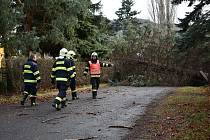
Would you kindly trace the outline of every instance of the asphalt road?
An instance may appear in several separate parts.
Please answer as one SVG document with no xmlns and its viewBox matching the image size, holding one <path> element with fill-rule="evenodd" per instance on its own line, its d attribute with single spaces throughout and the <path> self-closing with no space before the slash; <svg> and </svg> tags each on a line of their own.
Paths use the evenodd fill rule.
<svg viewBox="0 0 210 140">
<path fill-rule="evenodd" d="M 88 139 L 105 140 L 119 140 L 123 138 L 129 132 L 128 130 L 133 126 L 135 121 L 142 115 L 143 115 L 147 105 L 153 101 L 162 97 L 174 89 L 169 87 L 130 87 L 118 86 L 116 87 L 112 87 L 99 90 L 98 99 L 94 100 L 91 97 L 91 93 L 83 94 L 79 94 L 80 99 L 75 101 L 69 101 L 68 106 L 60 111 L 56 111 L 51 105 L 51 101 L 47 102 L 41 102 L 38 106 L 34 107 L 30 107 L 28 102 L 25 107 L 18 105 L 1 105 L 0 108 L 0 140 L 64 140 L 79 139 L 84 140 Z"/>
</svg>

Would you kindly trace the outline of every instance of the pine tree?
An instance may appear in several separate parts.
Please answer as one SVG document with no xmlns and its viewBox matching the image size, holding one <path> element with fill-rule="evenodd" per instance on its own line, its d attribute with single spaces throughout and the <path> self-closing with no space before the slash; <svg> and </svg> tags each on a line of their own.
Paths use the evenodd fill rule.
<svg viewBox="0 0 210 140">
<path fill-rule="evenodd" d="M 135 11 L 137 10 L 132 10 L 132 8 L 134 5 L 135 4 L 133 0 L 122 0 L 121 4 L 122 7 L 118 9 L 119 10 L 114 13 L 118 16 L 118 18 L 113 24 L 113 30 L 118 31 L 123 30 L 124 33 L 122 34 L 127 34 L 125 33 L 128 27 L 128 26 L 130 23 L 135 24 L 137 20 L 136 19 L 136 15 L 137 15 L 141 12 Z"/>
<path fill-rule="evenodd" d="M 200 0 L 196 2 L 200 2 L 199 3 L 195 5 L 196 0 L 172 0 L 173 4 L 180 4 L 184 1 L 188 1 L 189 3 L 188 7 L 193 6 L 194 6 L 194 10 L 192 12 L 186 13 L 186 14 L 185 18 L 181 19 L 179 19 L 180 23 L 176 25 L 182 30 L 178 32 L 175 43 L 177 50 L 175 54 L 177 59 L 179 63 L 183 63 L 184 67 L 193 68 L 191 69 L 198 70 L 202 69 L 208 72 L 210 72 L 208 67 L 210 66 L 210 61 L 209 57 L 210 51 L 209 45 L 210 47 L 210 35 L 209 37 L 210 31 L 210 9 L 203 10 L 205 6 L 209 6 L 210 2 L 210 0 Z"/>
<path fill-rule="evenodd" d="M 210 39 L 209 39 L 208 35 L 210 32 L 210 10 L 208 9 L 204 11 L 204 7 L 210 4 L 210 0 L 199 0 L 199 2 L 198 4 L 194 6 L 194 10 L 192 12 L 186 13 L 186 14 L 185 18 L 181 19 L 179 19 L 180 21 L 180 23 L 176 25 L 181 29 L 180 31 L 180 35 L 177 39 L 177 44 L 178 48 L 184 51 L 185 50 L 188 48 L 200 46 L 202 46 L 202 44 L 210 43 Z M 173 0 L 172 3 L 175 4 L 181 4 L 184 0 Z M 194 5 L 196 1 L 194 0 L 186 0 L 188 1 L 189 1 L 189 7 Z"/>
<path fill-rule="evenodd" d="M 135 4 L 133 0 L 122 0 L 122 7 L 117 11 L 114 13 L 118 16 L 118 20 L 121 21 L 126 20 L 130 20 L 134 18 L 135 18 L 136 15 L 140 13 L 139 12 L 135 10 L 132 10 L 132 8 L 134 5 Z"/>
</svg>

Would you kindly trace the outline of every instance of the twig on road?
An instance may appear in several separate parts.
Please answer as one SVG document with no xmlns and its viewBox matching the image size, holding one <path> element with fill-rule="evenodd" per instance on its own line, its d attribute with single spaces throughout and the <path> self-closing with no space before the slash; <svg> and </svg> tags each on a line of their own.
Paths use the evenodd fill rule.
<svg viewBox="0 0 210 140">
<path fill-rule="evenodd" d="M 21 116 L 26 116 L 31 114 L 24 113 L 20 113 L 16 115 Z"/>
<path fill-rule="evenodd" d="M 93 137 L 82 138 L 76 139 L 63 139 L 66 140 L 88 140 L 97 138 L 97 136 L 93 136 Z"/>
<path fill-rule="evenodd" d="M 97 115 L 97 113 L 92 112 L 88 112 L 85 114 L 93 115 Z"/>
<path fill-rule="evenodd" d="M 122 128 L 133 129 L 133 127 L 131 126 L 127 126 L 115 125 L 111 125 L 113 126 L 109 126 L 109 128 Z"/>
<path fill-rule="evenodd" d="M 44 123 L 54 120 L 64 118 L 69 116 L 62 116 L 58 117 L 52 118 L 42 121 L 42 123 Z"/>
</svg>

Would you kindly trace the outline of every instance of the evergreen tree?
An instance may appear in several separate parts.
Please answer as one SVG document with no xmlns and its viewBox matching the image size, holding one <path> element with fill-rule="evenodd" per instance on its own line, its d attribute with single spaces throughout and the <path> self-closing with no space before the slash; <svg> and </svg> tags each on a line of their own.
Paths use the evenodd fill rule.
<svg viewBox="0 0 210 140">
<path fill-rule="evenodd" d="M 206 68 L 210 66 L 210 59 L 209 55 L 210 51 L 209 44 L 210 46 L 210 36 L 209 38 L 210 30 L 210 10 L 208 9 L 204 10 L 205 6 L 209 6 L 210 2 L 210 0 L 200 0 L 196 2 L 200 2 L 199 3 L 195 5 L 196 0 L 187 0 L 189 3 L 188 7 L 193 6 L 194 6 L 194 10 L 192 12 L 186 13 L 186 17 L 182 19 L 178 19 L 180 20 L 180 23 L 176 25 L 181 29 L 177 35 L 176 40 L 176 49 L 175 53 L 176 57 L 175 57 L 179 63 L 183 63 L 183 67 L 187 67 L 196 70 L 204 69 L 204 70 L 209 72 L 210 71 Z M 185 0 L 172 0 L 173 4 L 180 4 L 184 1 L 187 1 Z"/>
<path fill-rule="evenodd" d="M 136 15 L 140 13 L 135 10 L 132 10 L 132 8 L 134 5 L 135 4 L 133 0 L 122 0 L 122 7 L 117 11 L 114 13 L 118 16 L 118 20 L 121 21 L 126 20 L 130 20 L 134 18 L 135 18 Z"/>
<path fill-rule="evenodd" d="M 4 46 L 6 51 L 6 56 L 8 56 L 8 54 L 14 53 L 15 48 L 10 47 L 10 45 L 14 40 L 17 30 L 17 28 L 21 25 L 18 23 L 20 23 L 23 16 L 22 8 L 23 7 L 14 1 L 12 0 L 0 0 L 0 10 L 1 8 L 0 17 L 0 45 Z"/>
<path fill-rule="evenodd" d="M 188 48 L 200 46 L 203 44 L 209 43 L 209 38 L 207 35 L 209 34 L 210 30 L 210 10 L 208 9 L 204 11 L 204 7 L 210 4 L 210 0 L 200 0 L 198 4 L 194 6 L 194 10 L 192 12 L 186 13 L 186 17 L 182 19 L 178 19 L 180 20 L 180 23 L 176 25 L 180 28 L 181 28 L 180 33 L 180 34 L 177 39 L 177 47 L 183 51 L 187 49 Z M 185 0 L 173 0 L 172 3 L 175 4 L 180 4 Z M 193 6 L 196 1 L 194 0 L 187 0 L 189 1 L 189 5 L 187 6 Z"/>
<path fill-rule="evenodd" d="M 106 25 L 105 19 L 102 15 L 102 13 L 98 15 L 102 6 L 100 2 L 94 4 L 89 0 L 78 1 L 78 0 L 13 0 L 0 0 L 0 5 L 1 9 L 0 16 L 0 37 L 1 35 L 0 42 L 2 43 L 3 38 L 7 38 L 5 43 L 9 48 L 5 50 L 14 49 L 14 52 L 22 52 L 22 54 L 27 54 L 31 51 L 40 51 L 42 54 L 47 53 L 51 54 L 53 56 L 57 56 L 59 51 L 63 47 L 73 49 L 85 57 L 89 57 L 90 52 L 103 48 L 103 40 L 107 37 L 104 37 L 106 30 Z M 12 29 L 16 29 L 15 33 L 11 34 Z"/>
<path fill-rule="evenodd" d="M 127 27 L 130 23 L 135 24 L 136 22 L 136 15 L 140 13 L 141 12 L 135 11 L 137 10 L 132 10 L 132 8 L 134 5 L 135 4 L 133 0 L 122 0 L 122 5 L 121 5 L 122 7 L 118 9 L 119 10 L 114 13 L 118 16 L 118 18 L 114 23 L 113 25 L 115 26 L 113 30 L 120 31 L 118 30 L 123 30 L 124 34 L 127 29 Z"/>
</svg>

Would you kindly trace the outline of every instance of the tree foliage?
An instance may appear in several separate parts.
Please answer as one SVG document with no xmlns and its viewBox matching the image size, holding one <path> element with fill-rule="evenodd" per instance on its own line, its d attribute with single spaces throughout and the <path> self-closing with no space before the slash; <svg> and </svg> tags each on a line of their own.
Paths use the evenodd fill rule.
<svg viewBox="0 0 210 140">
<path fill-rule="evenodd" d="M 101 14 L 97 16 L 97 12 L 100 12 L 101 6 L 100 2 L 94 4 L 89 0 L 77 1 L 79 0 L 15 0 L 17 1 L 9 0 L 0 0 L 1 10 L 0 17 L 2 19 L 0 23 L 1 31 L 1 38 L 7 38 L 10 42 L 5 42 L 7 45 L 8 55 L 18 55 L 17 51 L 22 54 L 27 54 L 31 51 L 39 51 L 43 54 L 46 53 L 51 55 L 56 56 L 61 48 L 64 47 L 75 50 L 79 53 L 84 57 L 89 57 L 89 55 L 92 51 L 99 50 L 104 45 L 102 40 L 105 39 L 106 31 L 107 26 L 106 25 L 108 21 Z M 12 36 L 4 37 L 5 36 L 12 33 L 11 32 L 15 27 L 16 29 Z M 16 16 L 19 14 L 19 17 Z M 8 52 L 15 52 L 11 53 Z"/>
<path fill-rule="evenodd" d="M 16 3 L 12 1 L 8 0 L 0 0 L 0 10 L 1 8 L 0 17 L 0 44 L 6 48 L 8 48 L 8 45 L 7 45 L 9 42 L 13 42 L 9 39 L 12 37 L 14 38 L 14 35 L 17 30 L 17 29 L 20 24 L 22 16 L 23 18 L 22 7 L 17 7 Z"/>
<path fill-rule="evenodd" d="M 210 4 L 210 1 L 208 0 L 200 0 L 198 4 L 194 6 L 194 10 L 192 12 L 186 13 L 186 17 L 182 19 L 178 19 L 180 20 L 180 23 L 176 25 L 181 29 L 180 31 L 180 35 L 177 41 L 177 46 L 182 50 L 186 50 L 187 48 L 199 46 L 197 45 L 205 43 L 203 44 L 209 43 L 209 38 L 207 35 L 210 31 L 210 9 L 204 10 L 204 7 Z M 177 0 L 173 0 L 172 4 L 179 4 L 184 1 Z M 189 5 L 187 6 L 193 6 L 193 4 L 197 1 L 193 0 L 187 0 L 189 1 Z"/>
<path fill-rule="evenodd" d="M 208 68 L 210 64 L 210 59 L 209 55 L 210 51 L 209 45 L 210 47 L 210 39 L 209 35 L 210 31 L 210 12 L 209 8 L 204 8 L 209 6 L 210 2 L 209 0 L 201 0 L 197 1 L 193 0 L 173 0 L 172 3 L 175 4 L 180 4 L 184 1 L 188 1 L 189 2 L 188 7 L 194 6 L 194 10 L 191 12 L 187 12 L 185 18 L 181 19 L 179 19 L 180 23 L 176 25 L 180 28 L 180 30 L 177 34 L 176 39 L 176 50 L 175 52 L 176 58 L 178 62 L 183 64 L 183 67 L 187 67 L 187 68 L 199 71 L 199 70 L 203 70 L 210 73 L 210 69 Z"/>
<path fill-rule="evenodd" d="M 121 21 L 126 20 L 130 20 L 134 18 L 135 18 L 136 15 L 140 13 L 135 10 L 132 10 L 132 8 L 134 5 L 135 4 L 133 0 L 122 0 L 121 6 L 123 7 L 119 8 L 119 10 L 115 12 L 118 17 L 118 20 Z"/>
<path fill-rule="evenodd" d="M 203 9 L 205 6 L 210 4 L 210 0 L 199 0 L 199 3 L 198 4 L 194 6 L 194 10 L 192 12 L 188 12 L 186 13 L 186 17 L 182 19 L 179 19 L 181 23 L 177 25 L 178 27 L 182 28 L 182 29 L 183 32 L 188 31 L 186 30 L 193 25 L 190 23 L 194 23 L 197 22 L 200 18 L 201 20 L 202 15 L 206 14 L 205 13 L 204 11 L 203 13 Z M 189 2 L 188 7 L 190 7 L 194 5 L 195 3 L 196 2 L 198 1 L 194 0 L 173 0 L 172 3 L 173 4 L 180 4 L 185 1 L 188 1 Z"/>
<path fill-rule="evenodd" d="M 133 0 L 122 0 L 121 4 L 121 8 L 118 9 L 115 13 L 118 17 L 118 18 L 115 22 L 116 28 L 117 26 L 116 30 L 118 31 L 119 30 L 126 30 L 127 26 L 129 22 L 135 23 L 136 21 L 136 14 L 137 16 L 140 12 L 137 11 L 132 9 L 134 5 L 135 4 Z"/>
</svg>

